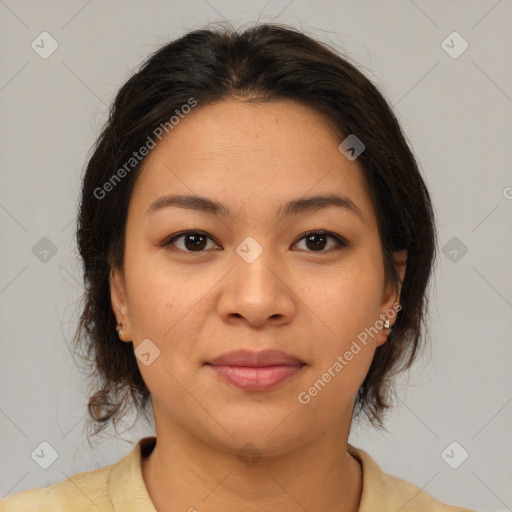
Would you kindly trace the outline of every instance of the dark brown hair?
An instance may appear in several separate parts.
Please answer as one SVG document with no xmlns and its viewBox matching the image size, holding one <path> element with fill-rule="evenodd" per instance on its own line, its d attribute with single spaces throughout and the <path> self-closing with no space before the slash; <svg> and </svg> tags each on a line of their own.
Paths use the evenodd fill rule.
<svg viewBox="0 0 512 512">
<path fill-rule="evenodd" d="M 427 289 L 435 257 L 436 233 L 430 197 L 415 160 L 393 112 L 377 88 L 352 64 L 336 50 L 291 27 L 274 24 L 259 24 L 240 32 L 226 25 L 193 31 L 158 49 L 120 89 L 111 108 L 109 118 L 95 144 L 84 175 L 77 227 L 77 243 L 83 262 L 85 290 L 81 315 L 74 341 L 85 353 L 90 369 L 89 425 L 93 424 L 94 436 L 111 424 L 115 426 L 133 405 L 148 418 L 146 407 L 151 396 L 138 368 L 132 345 L 118 339 L 110 297 L 109 274 L 113 266 L 122 269 L 126 218 L 131 192 L 145 160 L 138 163 L 109 189 L 107 198 L 97 193 L 130 160 L 134 151 L 145 145 L 157 127 L 164 124 L 192 98 L 201 106 L 231 98 L 248 101 L 294 100 L 321 113 L 338 128 L 341 140 L 354 133 L 366 148 L 357 160 L 363 170 L 377 216 L 387 278 L 397 287 L 400 281 L 393 262 L 393 251 L 408 250 L 407 266 L 400 297 L 401 309 L 386 343 L 378 347 L 368 373 L 356 396 L 354 418 L 363 412 L 375 427 L 383 429 L 384 412 L 390 407 L 393 392 L 391 376 L 410 367 L 424 343 L 426 328 Z"/>
</svg>

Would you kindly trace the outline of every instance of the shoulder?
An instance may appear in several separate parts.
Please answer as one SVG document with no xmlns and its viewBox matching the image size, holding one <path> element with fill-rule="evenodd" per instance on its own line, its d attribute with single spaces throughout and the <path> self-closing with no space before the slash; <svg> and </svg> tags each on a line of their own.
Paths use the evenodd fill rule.
<svg viewBox="0 0 512 512">
<path fill-rule="evenodd" d="M 69 512 L 73 508 L 84 512 L 102 510 L 102 512 L 110 512 L 112 508 L 108 483 L 113 464 L 99 469 L 75 474 L 58 483 L 45 487 L 27 490 L 12 495 L 0 501 L 0 512 Z"/>
<path fill-rule="evenodd" d="M 69 512 L 73 511 L 88 512 L 113 512 L 117 510 L 130 510 L 134 512 L 156 512 L 149 497 L 141 472 L 141 456 L 149 453 L 155 445 L 156 437 L 150 436 L 141 439 L 132 450 L 117 462 L 99 469 L 75 474 L 58 483 L 46 487 L 28 490 L 10 496 L 0 501 L 0 512 Z"/>
<path fill-rule="evenodd" d="M 347 451 L 359 461 L 362 467 L 363 475 L 363 488 L 361 497 L 360 512 L 364 512 L 376 510 L 383 512 L 400 510 L 402 512 L 423 512 L 427 511 L 438 512 L 476 512 L 475 510 L 459 506 L 442 503 L 417 486 L 403 479 L 384 472 L 370 455 L 366 452 L 349 444 Z"/>
</svg>

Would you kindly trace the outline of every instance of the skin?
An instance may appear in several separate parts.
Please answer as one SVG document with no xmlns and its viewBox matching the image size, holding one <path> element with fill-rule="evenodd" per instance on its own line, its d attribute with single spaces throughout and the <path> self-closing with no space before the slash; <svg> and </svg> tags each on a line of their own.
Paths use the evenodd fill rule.
<svg viewBox="0 0 512 512">
<path fill-rule="evenodd" d="M 298 401 L 298 394 L 309 389 L 365 329 L 376 324 L 399 300 L 399 291 L 385 282 L 381 243 L 371 197 L 357 160 L 349 161 L 337 148 L 343 139 L 324 116 L 289 99 L 252 105 L 236 99 L 194 108 L 149 155 L 131 196 L 127 221 L 124 269 L 111 271 L 111 301 L 118 320 L 126 325 L 120 338 L 136 347 L 148 337 L 161 354 L 148 365 L 136 361 L 151 393 L 157 438 L 153 452 L 142 463 L 143 479 L 158 512 L 195 510 L 213 512 L 231 510 L 264 511 L 358 511 L 362 486 L 361 469 L 357 460 L 346 452 L 355 396 L 369 369 L 376 347 L 386 342 L 387 331 L 381 329 L 339 373 L 306 406 Z M 273 347 L 300 358 L 307 363 L 293 378 L 265 392 L 246 392 L 220 379 L 205 362 L 236 348 L 259 350 Z M 348 210 L 332 206 L 276 220 L 276 209 L 293 198 L 334 193 L 350 198 L 362 212 L 362 218 Z M 145 215 L 153 201 L 167 194 L 201 195 L 225 204 L 232 216 L 219 218 L 209 213 L 173 206 Z M 183 237 L 166 247 L 159 245 L 183 230 L 201 230 L 211 237 L 199 253 Z M 307 232 L 324 229 L 347 239 L 347 247 L 328 237 L 317 251 L 304 237 Z M 235 250 L 250 235 L 264 250 L 256 260 L 248 264 Z M 254 464 L 244 463 L 237 455 L 248 442 L 254 447 Z M 397 268 L 403 280 L 406 252 L 396 253 Z"/>
</svg>

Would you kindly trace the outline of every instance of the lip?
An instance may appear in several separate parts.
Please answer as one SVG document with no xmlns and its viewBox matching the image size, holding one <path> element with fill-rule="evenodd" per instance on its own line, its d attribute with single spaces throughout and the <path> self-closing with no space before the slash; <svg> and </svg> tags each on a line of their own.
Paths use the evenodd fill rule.
<svg viewBox="0 0 512 512">
<path fill-rule="evenodd" d="M 228 352 L 206 363 L 215 366 L 232 366 L 259 367 L 279 365 L 302 365 L 306 363 L 297 357 L 275 349 L 269 349 L 258 351 L 254 351 L 243 349 Z"/>
<path fill-rule="evenodd" d="M 297 357 L 278 350 L 264 350 L 256 352 L 248 350 L 237 350 L 222 355 L 206 363 L 219 377 L 237 387 L 246 391 L 266 391 L 293 377 L 307 364 Z"/>
</svg>

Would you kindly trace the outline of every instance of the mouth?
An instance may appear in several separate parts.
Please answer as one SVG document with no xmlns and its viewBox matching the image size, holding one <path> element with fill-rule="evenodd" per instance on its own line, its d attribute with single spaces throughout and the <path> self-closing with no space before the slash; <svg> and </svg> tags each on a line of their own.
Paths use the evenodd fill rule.
<svg viewBox="0 0 512 512">
<path fill-rule="evenodd" d="M 307 365 L 304 361 L 292 355 L 276 350 L 264 350 L 257 352 L 246 350 L 240 350 L 227 353 L 206 363 L 215 373 L 218 377 L 240 389 L 247 391 L 259 392 L 269 390 L 297 375 Z"/>
</svg>

